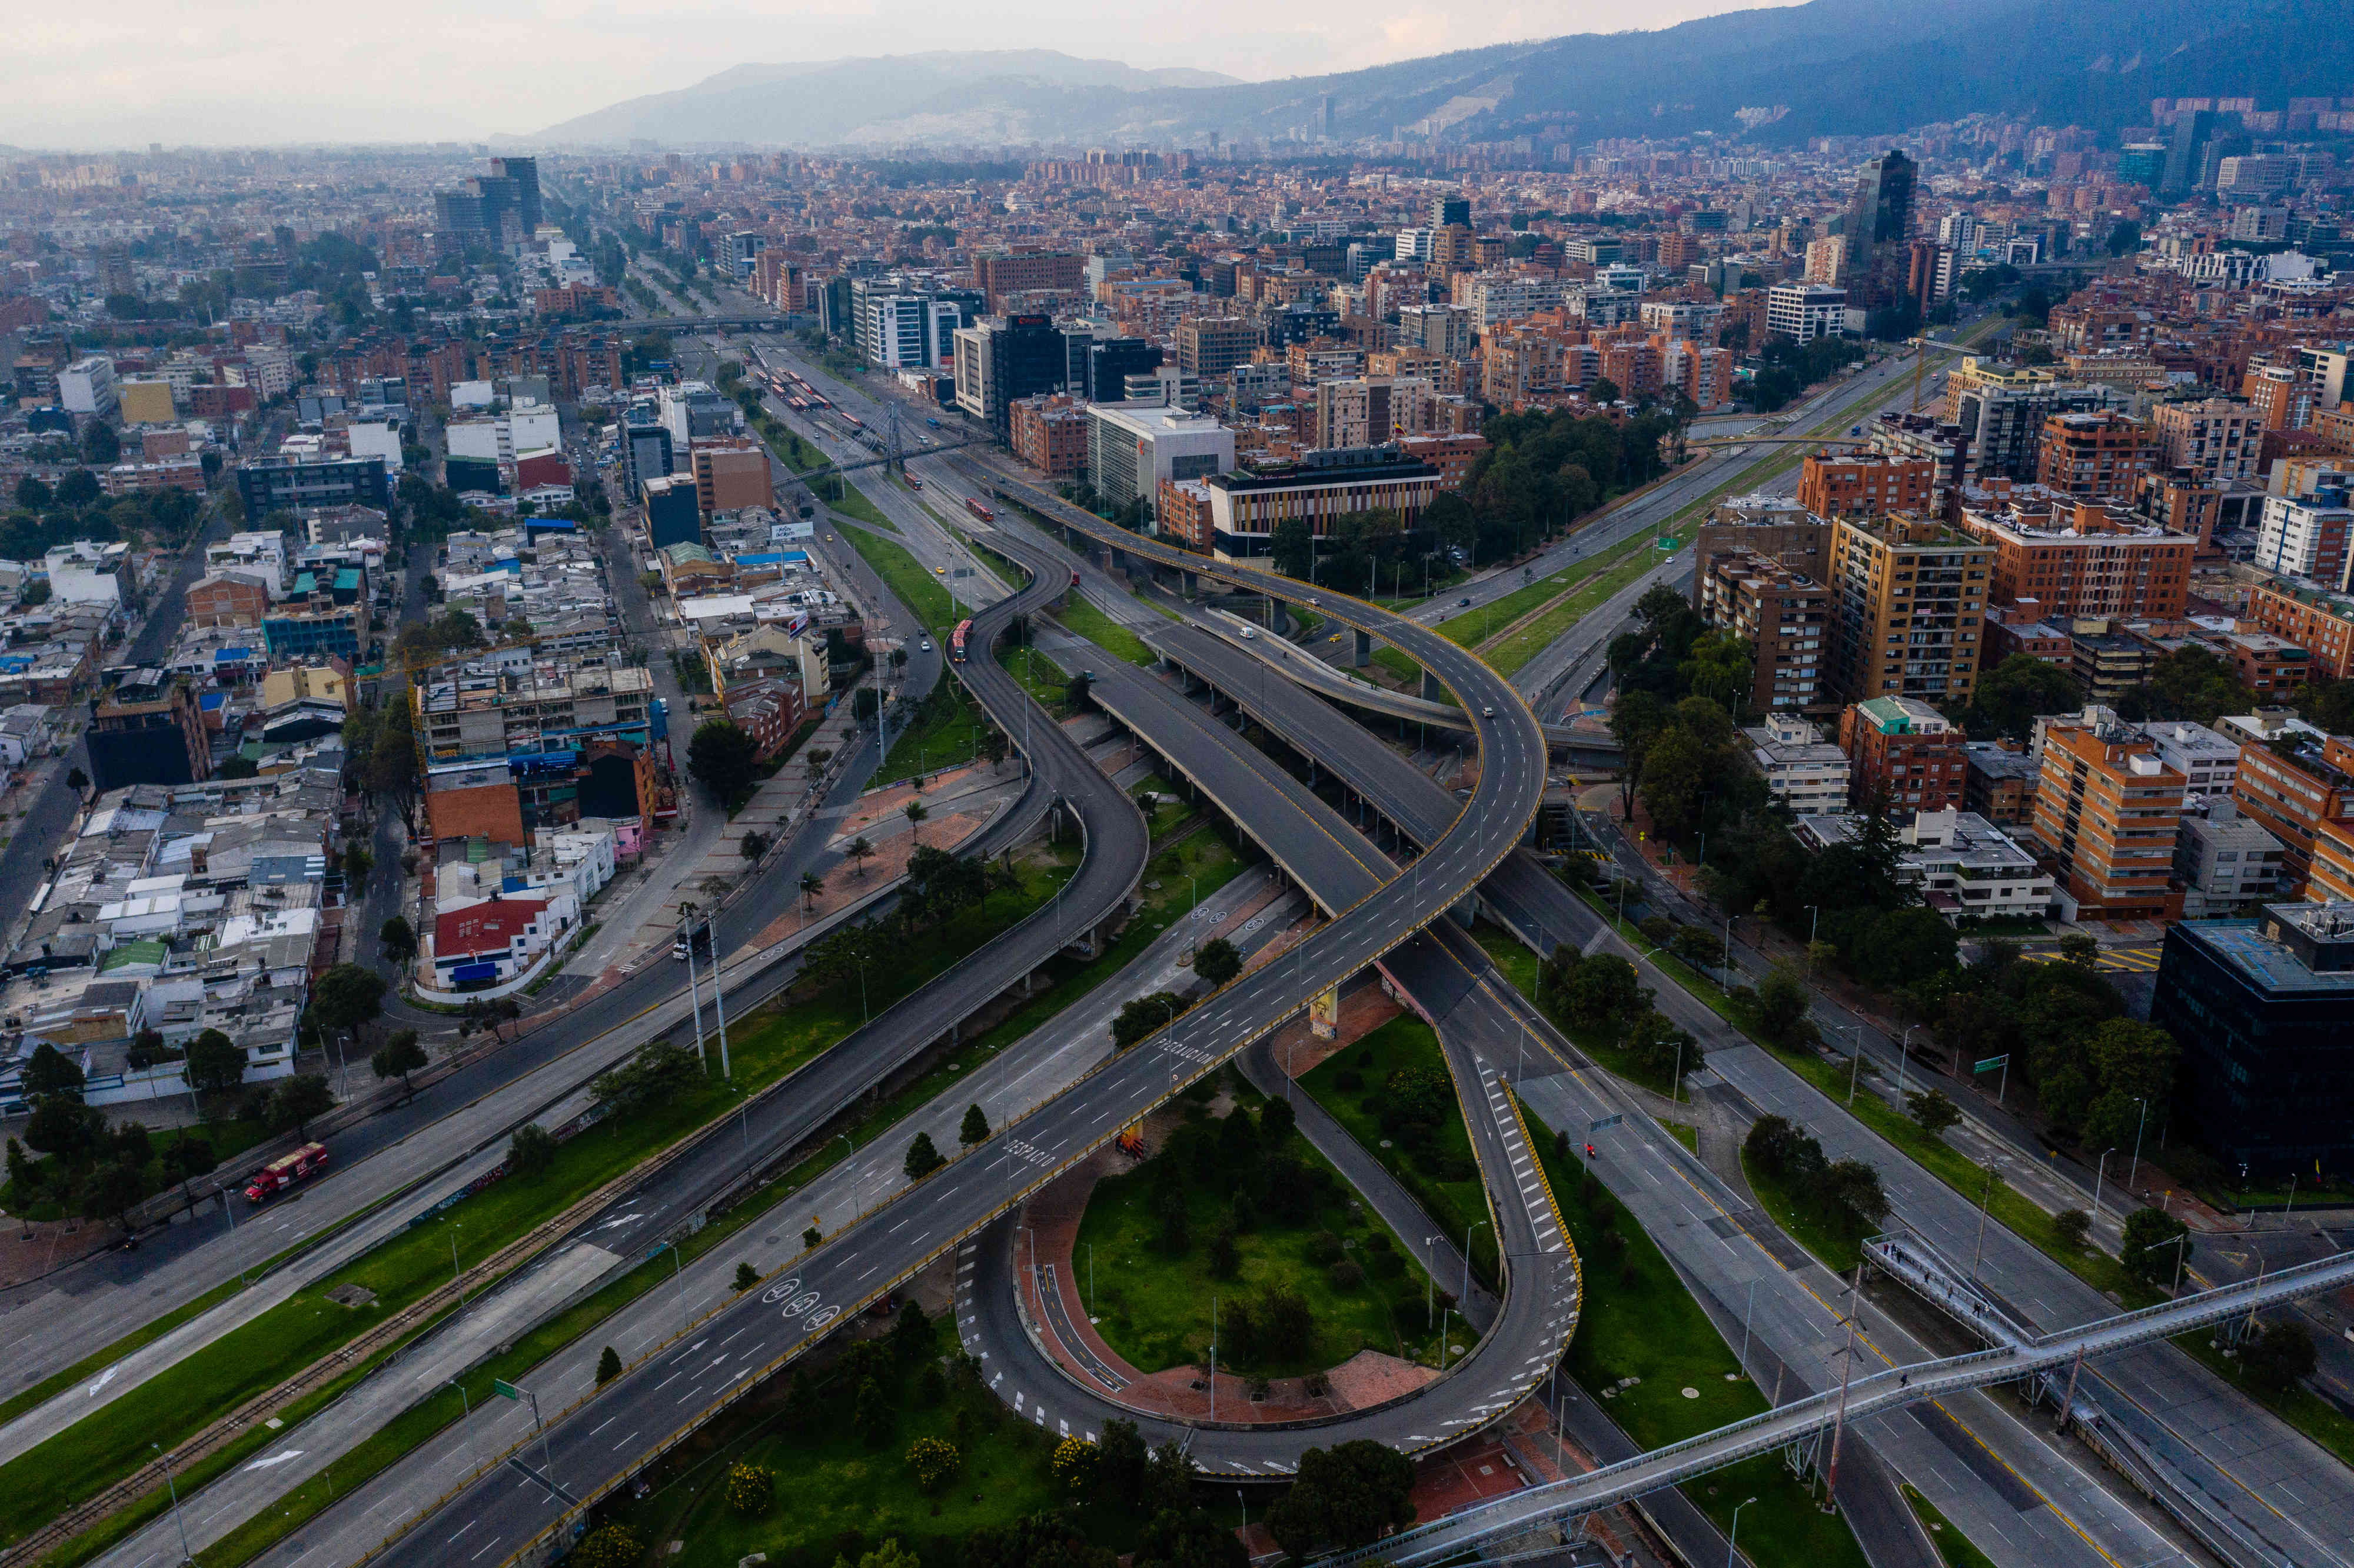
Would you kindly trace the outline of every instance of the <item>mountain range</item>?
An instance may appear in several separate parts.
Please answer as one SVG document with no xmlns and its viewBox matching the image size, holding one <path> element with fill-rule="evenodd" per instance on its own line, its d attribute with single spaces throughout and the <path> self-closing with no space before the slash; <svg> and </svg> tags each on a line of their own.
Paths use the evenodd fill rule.
<svg viewBox="0 0 2354 1568">
<path fill-rule="evenodd" d="M 1329 97 L 1338 142 L 1442 126 L 1452 140 L 1530 134 L 1581 142 L 1605 136 L 1717 134 L 1769 148 L 1819 135 L 1876 134 L 1983 111 L 2105 129 L 2147 122 L 2153 97 L 2249 96 L 2272 108 L 2292 96 L 2333 96 L 2354 79 L 2354 30 L 2336 5 L 2306 0 L 1812 0 L 1800 5 L 1729 13 L 1659 30 L 1579 35 L 1461 51 L 1345 73 L 1247 84 L 1203 71 L 1143 69 L 1044 50 L 949 52 L 732 69 L 686 90 L 633 99 L 549 128 L 528 141 L 548 145 L 618 146 L 636 139 L 665 144 L 844 148 L 909 144 L 1200 143 L 1209 135 L 1284 138 L 1314 124 Z"/>
</svg>

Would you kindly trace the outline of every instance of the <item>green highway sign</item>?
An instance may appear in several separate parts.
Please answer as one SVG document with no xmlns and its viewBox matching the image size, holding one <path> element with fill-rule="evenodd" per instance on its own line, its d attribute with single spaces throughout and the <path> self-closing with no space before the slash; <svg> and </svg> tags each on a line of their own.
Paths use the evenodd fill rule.
<svg viewBox="0 0 2354 1568">
<path fill-rule="evenodd" d="M 520 1401 L 523 1395 L 515 1386 L 503 1380 L 494 1380 L 493 1392 L 498 1395 L 513 1401 Z"/>
<path fill-rule="evenodd" d="M 1974 1067 L 1974 1073 L 1981 1073 L 2002 1066 L 2007 1064 L 2009 1057 L 2008 1054 L 2002 1055 L 1978 1061 Z"/>
</svg>

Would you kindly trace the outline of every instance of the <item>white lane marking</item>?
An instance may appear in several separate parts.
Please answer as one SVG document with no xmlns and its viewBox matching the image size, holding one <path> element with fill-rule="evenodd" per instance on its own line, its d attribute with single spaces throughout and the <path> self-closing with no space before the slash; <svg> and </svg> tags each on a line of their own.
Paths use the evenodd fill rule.
<svg viewBox="0 0 2354 1568">
<path fill-rule="evenodd" d="M 263 1470 L 273 1467 L 301 1457 L 304 1451 L 289 1449 L 252 1462 L 242 1467 L 248 1472 Z"/>
</svg>

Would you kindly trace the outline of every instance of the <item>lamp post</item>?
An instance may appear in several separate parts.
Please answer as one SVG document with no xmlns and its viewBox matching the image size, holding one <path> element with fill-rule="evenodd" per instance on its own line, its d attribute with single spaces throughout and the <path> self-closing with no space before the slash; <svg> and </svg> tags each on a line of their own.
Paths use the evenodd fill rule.
<svg viewBox="0 0 2354 1568">
<path fill-rule="evenodd" d="M 2112 1147 L 2103 1152 L 2096 1169 L 2096 1181 L 2093 1202 L 2091 1220 L 2096 1224 L 2100 1213 L 2100 1202 L 2106 1159 L 2116 1150 Z"/>
<path fill-rule="evenodd" d="M 459 1392 L 461 1398 L 461 1420 L 467 1425 L 469 1454 L 475 1474 L 480 1475 L 481 1464 L 476 1437 L 471 1426 L 471 1401 L 461 1383 L 455 1379 L 446 1380 L 447 1384 Z"/>
<path fill-rule="evenodd" d="M 705 911 L 702 923 L 703 931 L 710 939 L 714 993 L 715 1016 L 721 1056 L 723 1080 L 733 1083 L 722 996 L 723 972 L 717 951 L 716 929 L 713 925 L 709 913 Z M 690 958 L 695 944 L 690 941 Z"/>
<path fill-rule="evenodd" d="M 168 1455 L 162 1449 L 160 1444 L 151 1441 L 151 1448 L 157 1452 L 164 1465 L 175 1523 L 182 1549 L 184 1563 L 193 1562 L 193 1553 L 190 1548 L 185 1526 L 185 1520 L 176 1498 L 176 1483 Z"/>
<path fill-rule="evenodd" d="M 684 942 L 690 978 L 690 987 L 698 1058 L 707 1066 L 700 1009 L 699 985 L 695 963 L 696 935 L 694 918 L 697 906 L 691 901 L 683 901 L 680 906 L 683 938 Z"/>
<path fill-rule="evenodd" d="M 1483 1227 L 1490 1227 L 1490 1222 L 1481 1219 L 1467 1228 L 1464 1259 L 1464 1286 L 1461 1298 L 1468 1298 L 1471 1268 L 1471 1240 L 1477 1230 Z"/>
<path fill-rule="evenodd" d="M 1749 1284 L 1744 1320 L 1744 1340 L 1738 1364 L 1742 1375 L 1746 1375 L 1746 1358 L 1751 1340 L 1751 1323 L 1757 1279 L 1753 1278 Z"/>
<path fill-rule="evenodd" d="M 1734 1510 L 1728 1539 L 1727 1568 L 1733 1568 L 1735 1559 L 1735 1543 L 1737 1540 L 1738 1520 L 1741 1510 L 1756 1501 L 1756 1498 L 1753 1496 L 1737 1504 Z"/>
<path fill-rule="evenodd" d="M 2129 1190 L 2137 1179 L 2138 1157 L 2144 1132 L 2146 1128 L 2147 1103 L 2145 1097 L 2134 1097 L 2140 1109 L 2128 1181 Z"/>
</svg>

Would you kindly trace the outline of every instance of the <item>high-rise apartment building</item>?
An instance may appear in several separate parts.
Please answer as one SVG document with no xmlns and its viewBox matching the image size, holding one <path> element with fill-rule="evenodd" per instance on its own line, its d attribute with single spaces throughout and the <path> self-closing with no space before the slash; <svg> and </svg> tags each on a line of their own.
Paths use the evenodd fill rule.
<svg viewBox="0 0 2354 1568">
<path fill-rule="evenodd" d="M 1320 448 L 1346 448 L 1381 445 L 1401 436 L 1424 434 L 1430 431 L 1437 401 L 1436 387 L 1427 377 L 1363 377 L 1324 381 L 1315 387 L 1315 445 Z"/>
<path fill-rule="evenodd" d="M 1714 579 L 1707 597 L 1711 625 L 1737 633 L 1753 650 L 1752 683 L 1744 704 L 1735 704 L 1735 713 L 1828 711 L 1835 705 L 1829 689 L 1831 597 L 1826 583 L 1787 568 L 1770 557 L 1744 551 L 1707 562 L 1708 573 Z"/>
<path fill-rule="evenodd" d="M 1177 323 L 1176 337 L 1179 366 L 1186 372 L 1207 379 L 1226 376 L 1237 366 L 1249 363 L 1256 349 L 1265 341 L 1257 322 L 1243 317 L 1190 317 Z"/>
<path fill-rule="evenodd" d="M 1892 516 L 1884 519 L 1840 518 L 1832 523 L 1830 577 L 1838 613 L 1834 640 L 1834 680 L 1840 696 L 1851 702 L 1886 695 L 1954 704 L 1966 703 L 1976 684 L 1993 548 L 1937 523 L 1915 517 Z"/>
<path fill-rule="evenodd" d="M 2044 487 L 2084 501 L 2126 503 L 2137 493 L 2141 478 L 2151 471 L 2160 449 L 2150 428 L 2118 412 L 2103 411 L 2055 414 L 2045 420 L 2038 455 L 2037 481 Z"/>
<path fill-rule="evenodd" d="M 1470 205 L 1467 196 L 1441 195 L 1432 197 L 1428 211 L 1431 228 L 1443 229 L 1450 226 L 1469 226 L 1470 222 Z"/>
<path fill-rule="evenodd" d="M 2090 724 L 2059 723 L 2044 726 L 2033 818 L 2034 838 L 2054 865 L 2062 910 L 2071 920 L 2174 920 L 2180 916 L 2182 895 L 2169 886 L 2187 779 L 2158 755 L 2157 745 L 2136 730 L 2101 719 Z"/>
<path fill-rule="evenodd" d="M 775 505 L 768 449 L 758 440 L 730 439 L 695 443 L 690 455 L 699 509 L 705 514 Z"/>
<path fill-rule="evenodd" d="M 1930 509 L 1935 481 L 1935 462 L 1926 458 L 1898 458 L 1881 453 L 1853 452 L 1839 455 L 1818 451 L 1805 458 L 1797 496 L 1801 506 L 1819 516 L 1857 515 L 1878 516 L 1895 512 L 1920 513 Z"/>
<path fill-rule="evenodd" d="M 2159 405 L 2153 414 L 2153 426 L 2161 449 L 2159 464 L 2167 470 L 2188 469 L 2207 483 L 2215 484 L 2254 477 L 2260 460 L 2263 429 L 2253 410 L 2246 403 L 2222 398 L 2209 398 L 2192 402 L 2171 402 Z"/>
<path fill-rule="evenodd" d="M 2245 614 L 2263 630 L 2302 646 L 2310 652 L 2313 671 L 2334 681 L 2354 677 L 2354 599 L 2338 592 L 2306 588 L 2288 580 L 2270 579 L 2254 585 Z"/>
<path fill-rule="evenodd" d="M 2274 482 L 2288 492 L 2265 495 L 2254 563 L 2266 570 L 2302 578 L 2344 591 L 2349 577 L 2349 535 L 2354 534 L 2354 473 L 2342 467 L 2299 464 L 2285 461 L 2275 464 Z"/>
<path fill-rule="evenodd" d="M 1005 295 L 1047 291 L 1076 292 L 1081 289 L 1084 278 L 1084 260 L 1074 252 L 1030 251 L 980 257 L 973 262 L 975 281 L 985 295 L 988 309 L 993 313 L 1001 311 Z"/>
<path fill-rule="evenodd" d="M 2282 878 L 2300 896 L 2310 895 L 2308 885 L 2317 876 L 2317 863 L 2339 859 L 2345 852 L 2331 846 L 2354 839 L 2354 740 L 2311 732 L 2309 726 L 2283 730 L 2273 745 L 2243 744 L 2232 788 L 2232 799 L 2240 810 L 2283 842 Z M 2325 865 L 2320 872 L 2325 882 L 2354 871 L 2354 864 L 2341 870 Z"/>
<path fill-rule="evenodd" d="M 2054 415 L 2104 410 L 2115 398 L 2106 387 L 2065 384 L 2047 371 L 2031 368 L 2009 370 L 1967 360 L 1959 384 L 1949 383 L 1948 400 L 1958 442 L 1966 444 L 1965 478 L 1973 482 L 1994 476 L 2023 482 L 2036 479 L 2044 428 Z"/>
<path fill-rule="evenodd" d="M 1843 288 L 1804 282 L 1776 284 L 1767 290 L 1766 322 L 1768 332 L 1803 344 L 1821 336 L 1840 334 L 1845 331 L 1850 292 Z"/>
<path fill-rule="evenodd" d="M 1067 339 L 1044 313 L 988 319 L 953 333 L 952 361 L 957 406 L 1002 433 L 1008 429 L 1012 406 L 1021 399 L 1064 389 L 1069 374 L 1071 356 Z"/>
<path fill-rule="evenodd" d="M 1098 405 L 1090 408 L 1089 480 L 1099 495 L 1116 510 L 1141 498 L 1150 509 L 1163 480 L 1203 478 L 1234 466 L 1235 432 L 1212 417 L 1166 406 L 1127 408 Z"/>
<path fill-rule="evenodd" d="M 2073 618 L 2179 620 L 2185 612 L 2190 566 L 2197 541 L 2145 521 L 2122 507 L 2088 503 L 2019 502 L 1964 509 L 1964 529 L 1993 549 L 1991 599 L 1998 604 L 2034 601 L 2043 615 L 2063 622 Z"/>
<path fill-rule="evenodd" d="M 1471 312 L 1464 306 L 1450 304 L 1411 304 L 1400 307 L 1394 342 L 1398 345 L 1425 348 L 1450 359 L 1467 359 L 1473 352 L 1478 329 Z"/>
</svg>

